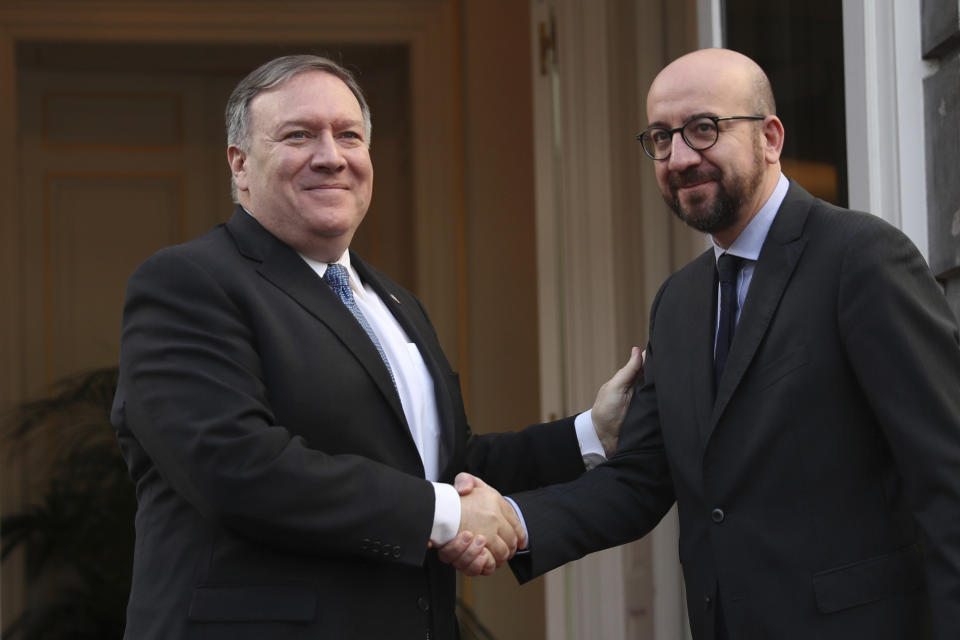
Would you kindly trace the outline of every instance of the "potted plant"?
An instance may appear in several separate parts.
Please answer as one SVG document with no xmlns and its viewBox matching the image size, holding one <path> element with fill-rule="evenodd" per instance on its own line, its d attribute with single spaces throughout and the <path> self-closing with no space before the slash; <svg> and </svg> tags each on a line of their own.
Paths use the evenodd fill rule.
<svg viewBox="0 0 960 640">
<path fill-rule="evenodd" d="M 24 554 L 26 610 L 4 628 L 3 637 L 22 640 L 69 638 L 76 640 L 122 638 L 133 554 L 135 499 L 134 490 L 108 418 L 117 380 L 117 369 L 100 369 L 60 382 L 54 395 L 22 405 L 12 418 L 5 434 L 6 456 L 21 456 L 31 464 L 31 476 L 44 479 L 37 492 L 39 499 L 2 518 L 2 557 L 5 562 L 18 549 Z"/>
</svg>

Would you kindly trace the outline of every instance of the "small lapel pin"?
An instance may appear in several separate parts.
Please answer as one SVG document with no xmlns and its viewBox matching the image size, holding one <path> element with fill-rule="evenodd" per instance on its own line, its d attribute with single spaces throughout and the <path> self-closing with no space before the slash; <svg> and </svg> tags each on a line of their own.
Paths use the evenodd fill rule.
<svg viewBox="0 0 960 640">
<path fill-rule="evenodd" d="M 397 297 L 393 294 L 391 292 L 390 297 L 397 305 L 401 304 Z"/>
</svg>

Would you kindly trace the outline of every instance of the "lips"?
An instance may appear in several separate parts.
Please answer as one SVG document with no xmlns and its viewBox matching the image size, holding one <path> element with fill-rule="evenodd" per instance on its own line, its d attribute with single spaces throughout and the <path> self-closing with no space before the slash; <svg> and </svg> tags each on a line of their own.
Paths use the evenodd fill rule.
<svg viewBox="0 0 960 640">
<path fill-rule="evenodd" d="M 323 183 L 325 184 L 310 185 L 306 185 L 302 187 L 305 190 L 349 190 L 349 186 L 344 184 L 339 183 L 329 184 Z"/>
<path fill-rule="evenodd" d="M 703 182 L 698 182 L 686 184 L 679 185 L 676 189 L 682 189 L 686 190 L 695 189 L 702 186 L 709 184 L 714 181 L 701 181 Z"/>
</svg>

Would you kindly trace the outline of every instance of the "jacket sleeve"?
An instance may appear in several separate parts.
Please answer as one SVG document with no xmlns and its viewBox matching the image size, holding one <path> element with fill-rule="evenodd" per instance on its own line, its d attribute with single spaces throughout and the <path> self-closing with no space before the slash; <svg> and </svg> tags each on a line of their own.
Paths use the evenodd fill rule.
<svg viewBox="0 0 960 640">
<path fill-rule="evenodd" d="M 470 435 L 467 445 L 466 471 L 479 477 L 502 493 L 521 491 L 572 480 L 584 472 L 585 468 L 574 428 L 574 416 L 553 422 L 530 426 L 520 431 L 496 434 Z"/>
<path fill-rule="evenodd" d="M 960 627 L 960 449 L 960 351 L 957 324 L 941 290 L 918 251 L 902 233 L 878 220 L 858 228 L 847 244 L 840 281 L 838 307 L 840 329 L 846 354 L 883 432 L 904 484 L 905 494 L 926 539 L 926 576 L 936 638 L 953 638 Z"/>
<path fill-rule="evenodd" d="M 675 496 L 660 425 L 656 389 L 656 349 L 651 341 L 647 346 L 643 383 L 634 393 L 622 428 L 616 452 L 610 460 L 570 482 L 512 495 L 523 515 L 529 533 L 530 553 L 516 555 L 511 562 L 511 568 L 521 583 L 587 554 L 638 539 L 654 528 L 674 503 Z M 665 283 L 656 297 L 651 312 L 651 334 L 660 297 L 667 285 Z"/>
</svg>

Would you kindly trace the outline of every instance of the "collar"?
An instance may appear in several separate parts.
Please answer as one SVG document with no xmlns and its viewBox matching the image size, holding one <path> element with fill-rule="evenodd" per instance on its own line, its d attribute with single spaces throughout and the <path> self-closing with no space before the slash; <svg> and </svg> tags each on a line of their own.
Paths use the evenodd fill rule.
<svg viewBox="0 0 960 640">
<path fill-rule="evenodd" d="M 348 249 L 336 262 L 347 269 L 350 285 L 355 295 L 363 296 L 365 291 L 358 273 L 352 265 L 350 257 L 350 252 Z M 303 260 L 316 272 L 318 276 L 323 277 L 330 263 L 326 263 L 318 261 L 298 253 Z"/>
</svg>

